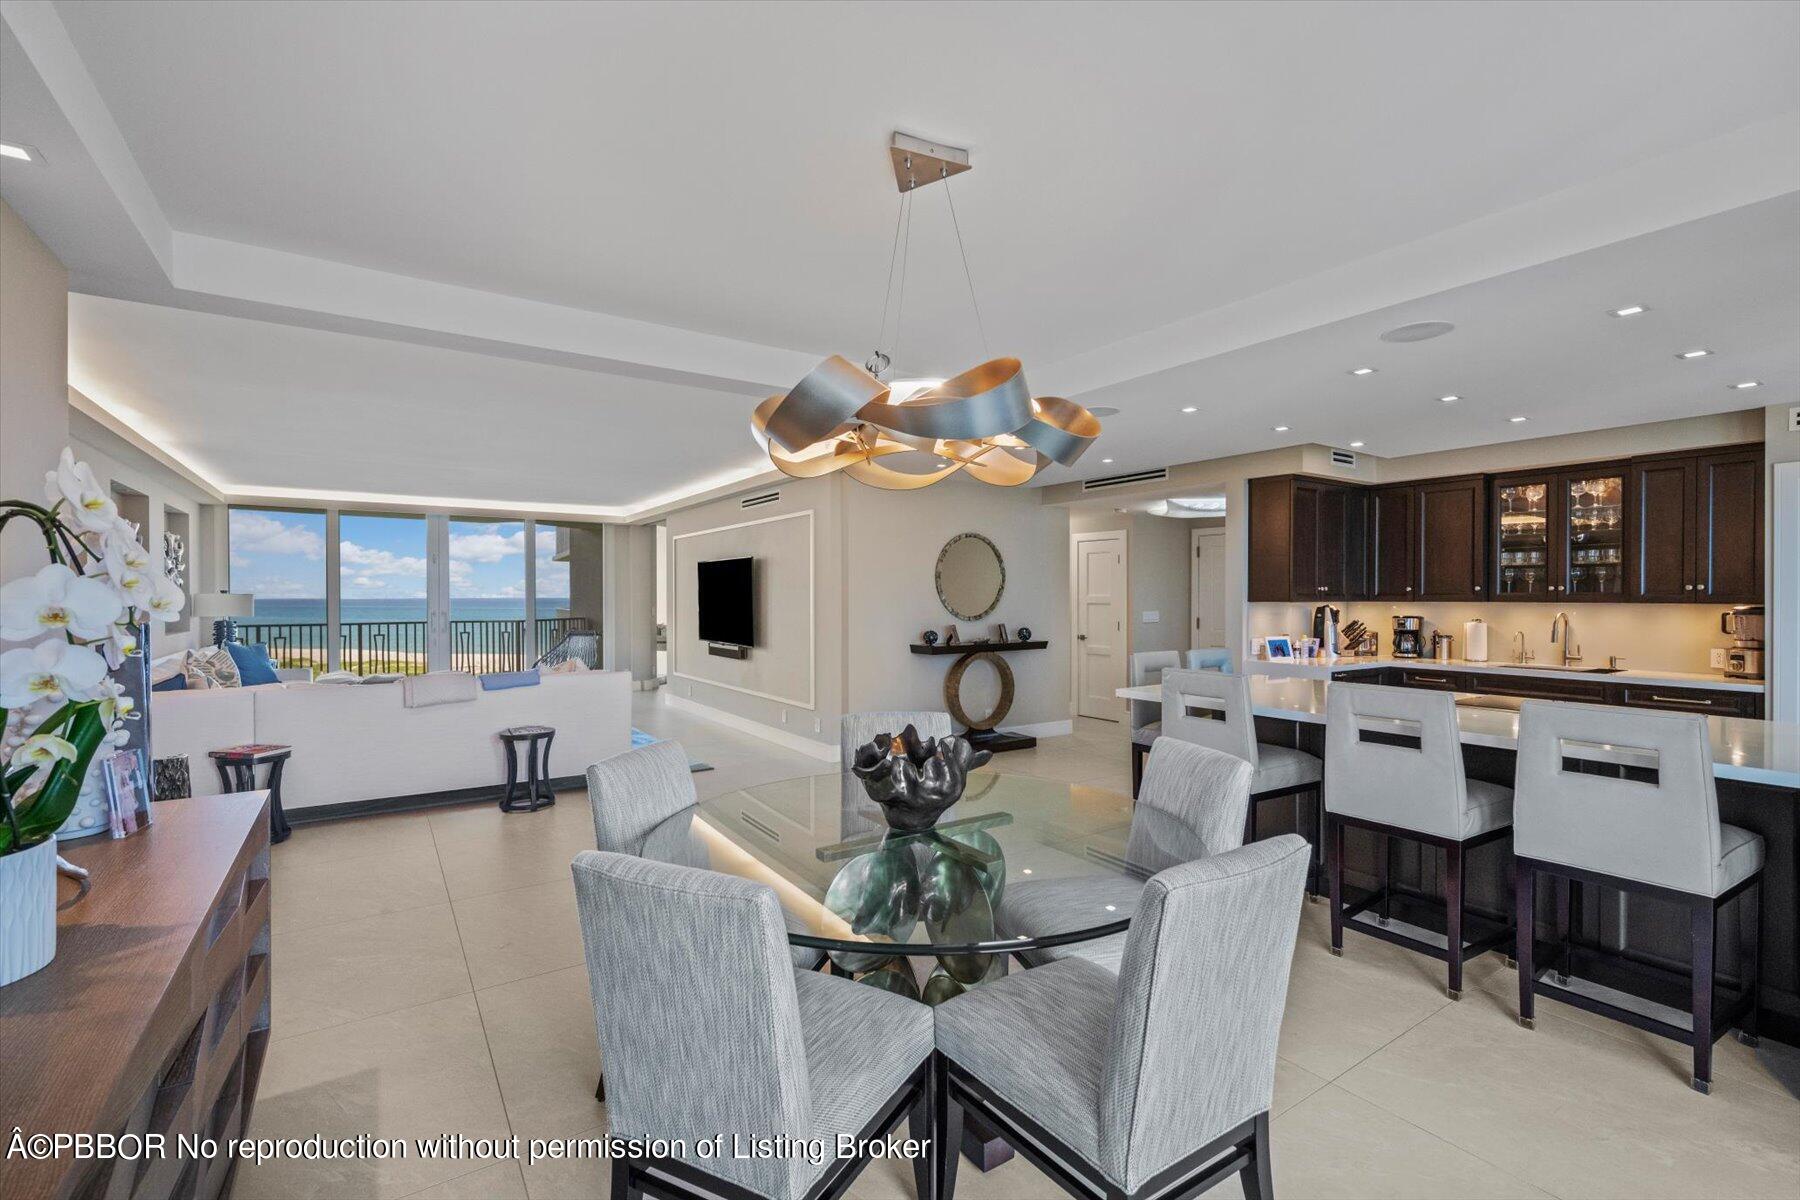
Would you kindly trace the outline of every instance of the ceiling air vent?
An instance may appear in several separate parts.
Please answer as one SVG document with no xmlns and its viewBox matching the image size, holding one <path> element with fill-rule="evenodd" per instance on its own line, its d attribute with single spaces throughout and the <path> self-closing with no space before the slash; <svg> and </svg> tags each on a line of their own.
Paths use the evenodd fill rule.
<svg viewBox="0 0 1800 1200">
<path fill-rule="evenodd" d="M 1333 467 L 1350 470 L 1354 470 L 1357 466 L 1357 455 L 1354 451 L 1339 449 L 1333 449 L 1330 454 L 1330 460 Z"/>
<path fill-rule="evenodd" d="M 1083 481 L 1083 491 L 1101 490 L 1117 486 L 1164 481 L 1168 473 L 1166 468 L 1106 477 Z"/>
<path fill-rule="evenodd" d="M 759 495 L 745 498 L 740 501 L 740 507 L 747 509 L 777 502 L 781 496 L 780 490 Z"/>
</svg>

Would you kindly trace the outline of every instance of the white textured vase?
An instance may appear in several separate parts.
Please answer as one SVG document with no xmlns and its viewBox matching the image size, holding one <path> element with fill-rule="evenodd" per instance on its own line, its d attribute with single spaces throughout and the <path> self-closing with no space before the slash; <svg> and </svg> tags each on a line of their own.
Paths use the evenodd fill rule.
<svg viewBox="0 0 1800 1200">
<path fill-rule="evenodd" d="M 22 852 L 0 855 L 0 988 L 39 970 L 53 959 L 56 947 L 56 840 L 51 838 Z"/>
</svg>

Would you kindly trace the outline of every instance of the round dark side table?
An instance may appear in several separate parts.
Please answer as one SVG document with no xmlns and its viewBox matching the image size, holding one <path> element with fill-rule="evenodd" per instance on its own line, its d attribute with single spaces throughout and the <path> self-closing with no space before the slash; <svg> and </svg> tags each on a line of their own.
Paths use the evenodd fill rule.
<svg viewBox="0 0 1800 1200">
<path fill-rule="evenodd" d="M 291 835 L 291 828 L 282 807 L 281 781 L 284 764 L 291 756 L 291 746 L 270 744 L 250 744 L 209 751 L 219 773 L 222 788 L 227 792 L 256 790 L 255 769 L 260 764 L 269 764 L 267 789 L 270 794 L 270 843 L 281 843 Z"/>
<path fill-rule="evenodd" d="M 499 734 L 505 749 L 507 768 L 506 794 L 498 806 L 504 812 L 533 812 L 556 803 L 551 787 L 548 761 L 550 746 L 556 730 L 552 727 L 541 725 L 524 725 L 502 729 Z M 515 798 L 518 787 L 518 744 L 524 742 L 528 777 L 523 800 Z"/>
</svg>

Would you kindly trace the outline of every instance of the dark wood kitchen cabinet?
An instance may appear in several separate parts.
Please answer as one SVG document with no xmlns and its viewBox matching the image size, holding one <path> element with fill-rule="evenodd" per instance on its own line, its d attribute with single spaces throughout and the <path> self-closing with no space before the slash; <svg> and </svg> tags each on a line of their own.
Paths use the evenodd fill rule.
<svg viewBox="0 0 1800 1200">
<path fill-rule="evenodd" d="M 1695 454 L 1653 456 L 1632 461 L 1628 533 L 1629 599 L 1649 602 L 1762 603 L 1763 579 L 1763 448 L 1758 444 Z"/>
<path fill-rule="evenodd" d="M 1250 512 L 1249 599 L 1253 602 L 1315 602 L 1361 595 L 1364 588 L 1363 532 L 1365 507 L 1361 489 L 1295 476 L 1278 476 L 1250 480 Z"/>
<path fill-rule="evenodd" d="M 1365 566 L 1369 597 L 1378 600 L 1410 600 L 1415 598 L 1416 580 L 1413 528 L 1413 487 L 1406 485 L 1374 489 L 1367 497 L 1367 524 Z"/>
<path fill-rule="evenodd" d="M 1560 470 L 1514 473 L 1493 477 L 1490 495 L 1489 553 L 1495 600 L 1568 602 L 1623 601 L 1627 590 L 1627 470 L 1624 462 L 1587 464 Z"/>
<path fill-rule="evenodd" d="M 1426 481 L 1415 486 L 1414 499 L 1418 565 L 1417 599 L 1429 601 L 1451 600 L 1486 601 L 1486 507 L 1487 483 L 1484 475 Z"/>
</svg>

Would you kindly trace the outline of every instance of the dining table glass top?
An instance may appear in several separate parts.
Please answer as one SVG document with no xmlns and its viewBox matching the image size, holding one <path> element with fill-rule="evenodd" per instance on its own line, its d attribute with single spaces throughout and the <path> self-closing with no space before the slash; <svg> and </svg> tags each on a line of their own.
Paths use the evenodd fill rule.
<svg viewBox="0 0 1800 1200">
<path fill-rule="evenodd" d="M 651 831 L 640 850 L 643 857 L 719 871 L 769 884 L 784 907 L 791 943 L 828 949 L 837 967 L 858 973 L 897 955 L 933 955 L 954 974 L 986 974 L 985 960 L 1007 952 L 1106 936 L 1126 929 L 1144 880 L 1158 871 L 1205 854 L 1186 827 L 1113 791 L 983 768 L 970 773 L 964 795 L 928 832 L 908 833 L 889 828 L 859 779 L 847 772 L 796 778 L 731 791 L 684 809 Z"/>
</svg>

